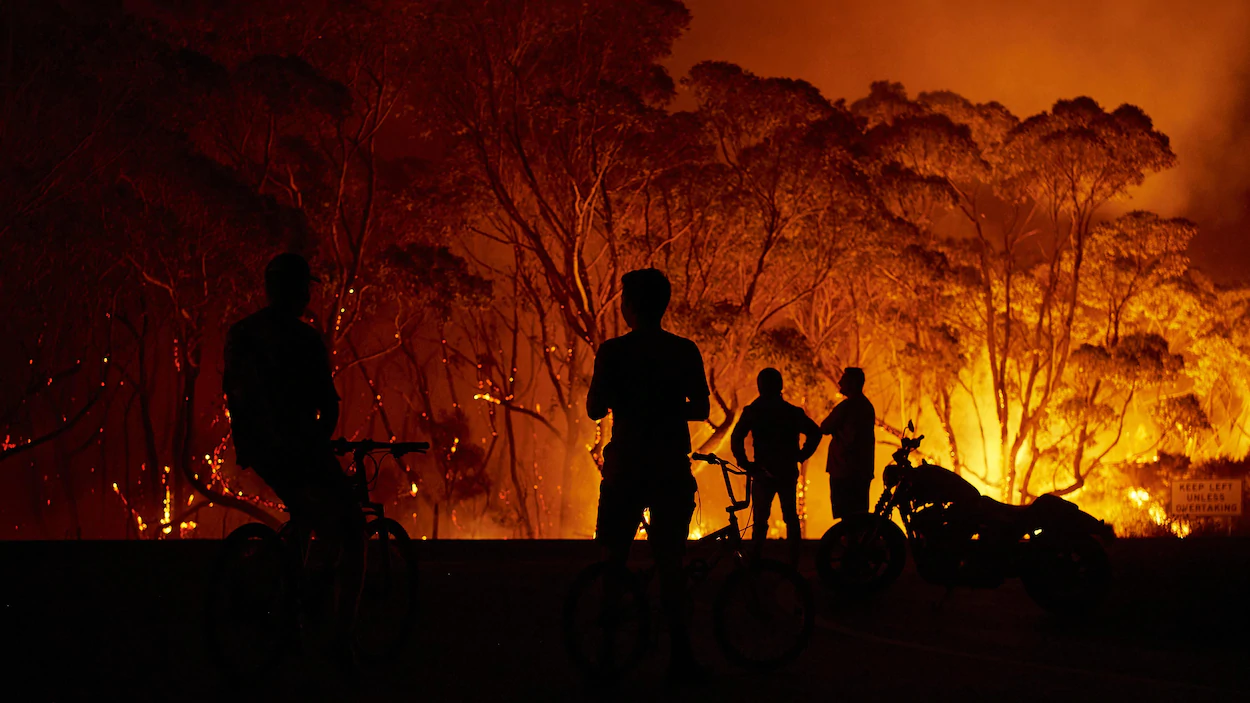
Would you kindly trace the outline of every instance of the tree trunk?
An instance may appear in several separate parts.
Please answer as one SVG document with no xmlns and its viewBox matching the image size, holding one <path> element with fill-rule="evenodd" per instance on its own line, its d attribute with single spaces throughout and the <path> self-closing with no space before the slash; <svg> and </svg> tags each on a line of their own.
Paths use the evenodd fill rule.
<svg viewBox="0 0 1250 703">
<path fill-rule="evenodd" d="M 258 521 L 276 529 L 281 526 L 281 522 L 263 508 L 236 496 L 211 490 L 205 480 L 198 478 L 193 470 L 192 449 L 194 422 L 194 407 L 199 371 L 199 351 L 194 354 L 194 364 L 184 363 L 181 405 L 183 409 L 182 427 L 177 429 L 181 437 L 175 462 L 184 480 L 209 501 L 226 508 L 238 510 Z M 177 497 L 175 497 L 171 512 L 172 533 L 177 531 L 183 515 L 175 511 L 179 506 Z"/>
<path fill-rule="evenodd" d="M 946 434 L 950 450 L 951 470 L 958 475 L 963 475 L 963 466 L 952 421 L 952 405 L 950 391 L 940 391 L 941 397 L 939 402 L 935 402 L 934 406 Z"/>
<path fill-rule="evenodd" d="M 574 493 L 574 484 L 577 480 L 576 463 L 582 452 L 578 445 L 580 437 L 579 427 L 580 421 L 577 410 L 570 404 L 564 408 L 566 430 L 564 440 L 563 464 L 561 470 L 559 505 L 557 520 L 557 532 L 563 538 L 570 538 L 569 523 L 572 516 L 571 498 Z"/>
<path fill-rule="evenodd" d="M 505 405 L 504 412 L 505 429 L 509 446 L 509 465 L 511 481 L 516 495 L 516 512 L 528 539 L 535 539 L 535 532 L 528 513 L 527 500 L 527 493 L 520 481 L 517 470 L 516 442 L 511 411 Z"/>
<path fill-rule="evenodd" d="M 159 512 L 163 498 L 159 488 L 161 484 L 161 471 L 156 433 L 152 415 L 152 403 L 146 347 L 147 333 L 147 316 L 145 310 L 142 328 L 142 334 L 138 341 L 138 354 L 137 391 L 139 395 L 141 428 L 143 432 L 145 461 L 143 465 L 139 480 L 148 482 L 139 492 L 142 498 L 136 505 L 146 511 Z"/>
</svg>

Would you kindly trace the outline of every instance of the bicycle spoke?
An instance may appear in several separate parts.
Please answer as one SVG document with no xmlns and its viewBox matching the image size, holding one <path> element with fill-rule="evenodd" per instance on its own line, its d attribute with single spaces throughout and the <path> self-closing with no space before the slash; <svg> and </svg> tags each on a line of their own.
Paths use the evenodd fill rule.
<svg viewBox="0 0 1250 703">
<path fill-rule="evenodd" d="M 755 666 L 769 666 L 781 663 L 793 657 L 802 649 L 811 630 L 813 618 L 811 594 L 801 576 L 788 567 L 778 564 L 767 563 L 738 570 L 727 578 L 718 597 L 715 612 L 718 639 L 729 657 L 737 663 Z"/>
<path fill-rule="evenodd" d="M 591 566 L 580 578 L 571 592 L 565 608 L 565 633 L 566 645 L 576 665 L 593 678 L 609 679 L 621 675 L 635 664 L 646 646 L 648 629 L 646 601 L 635 579 L 629 573 L 611 577 L 605 564 Z"/>
<path fill-rule="evenodd" d="M 257 673 L 272 664 L 280 654 L 292 630 L 293 594 L 288 575 L 283 545 L 272 532 L 262 526 L 250 526 L 237 538 L 228 539 L 209 586 L 207 621 L 211 653 L 229 673 L 246 676 Z"/>
<path fill-rule="evenodd" d="M 393 534 L 386 534 L 386 530 L 403 530 L 388 520 L 384 520 L 385 525 L 375 527 L 374 539 L 369 540 L 365 570 L 357 613 L 356 632 L 357 651 L 365 658 L 397 655 L 414 625 L 416 607 L 416 566 L 408 541 Z"/>
</svg>

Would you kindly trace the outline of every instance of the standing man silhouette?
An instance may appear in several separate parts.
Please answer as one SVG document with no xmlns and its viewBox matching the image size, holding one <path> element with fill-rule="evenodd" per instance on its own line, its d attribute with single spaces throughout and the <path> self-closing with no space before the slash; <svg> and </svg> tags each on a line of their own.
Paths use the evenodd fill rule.
<svg viewBox="0 0 1250 703">
<path fill-rule="evenodd" d="M 854 513 L 868 511 L 869 488 L 874 475 L 875 434 L 875 409 L 863 393 L 865 377 L 862 368 L 846 367 L 839 381 L 839 388 L 845 399 L 837 405 L 821 423 L 820 431 L 831 436 L 827 467 L 830 480 L 830 500 L 834 519 L 840 519 Z"/>
<path fill-rule="evenodd" d="M 708 419 L 709 393 L 701 354 L 695 343 L 664 330 L 660 325 L 671 295 L 670 283 L 663 273 L 654 268 L 631 271 L 622 277 L 622 315 L 632 331 L 603 343 L 597 353 L 587 400 L 588 417 L 599 421 L 611 411 L 613 418 L 611 442 L 605 447 L 597 520 L 597 538 L 606 550 L 609 562 L 623 567 L 646 508 L 651 510 L 647 537 L 659 571 L 663 604 L 669 627 L 672 653 L 668 677 L 676 681 L 697 678 L 700 670 L 694 658 L 686 626 L 683 558 L 697 487 L 688 456 L 691 450 L 688 422 Z"/>
<path fill-rule="evenodd" d="M 268 306 L 232 325 L 225 344 L 223 383 L 238 465 L 253 469 L 275 492 L 300 526 L 313 528 L 318 537 L 340 546 L 335 587 L 335 642 L 342 665 L 355 666 L 350 641 L 364 570 L 364 516 L 352 493 L 351 485 L 328 444 L 337 423 L 340 399 L 335 389 L 326 348 L 317 330 L 301 320 L 310 300 L 310 283 L 316 281 L 305 258 L 293 252 L 274 256 L 264 271 Z"/>
<path fill-rule="evenodd" d="M 816 450 L 822 437 L 820 429 L 801 407 L 790 404 L 782 398 L 783 378 L 779 371 L 772 367 L 761 370 L 757 377 L 758 398 L 745 408 L 731 435 L 731 446 L 736 462 L 754 473 L 751 499 L 755 507 L 754 525 L 752 537 L 755 555 L 759 557 L 768 531 L 768 521 L 774 494 L 779 498 L 789 546 L 789 557 L 792 564 L 797 564 L 801 542 L 801 527 L 797 510 L 797 482 L 799 477 L 798 464 L 810 458 Z M 746 460 L 745 440 L 749 434 L 753 439 L 753 461 Z M 800 448 L 800 434 L 805 440 Z"/>
</svg>

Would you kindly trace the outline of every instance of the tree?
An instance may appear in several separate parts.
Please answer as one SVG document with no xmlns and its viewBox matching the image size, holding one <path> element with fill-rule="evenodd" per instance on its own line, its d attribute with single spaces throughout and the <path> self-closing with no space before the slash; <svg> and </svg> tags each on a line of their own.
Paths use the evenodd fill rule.
<svg viewBox="0 0 1250 703">
<path fill-rule="evenodd" d="M 875 203 L 851 155 L 860 130 L 845 110 L 828 102 L 814 87 L 803 81 L 759 77 L 729 63 L 706 62 L 694 66 L 687 81 L 699 105 L 695 114 L 715 149 L 717 184 L 723 191 L 714 221 L 720 227 L 691 229 L 686 219 L 690 213 L 702 218 L 700 209 L 677 210 L 679 226 L 692 232 L 673 248 L 679 253 L 677 284 L 683 290 L 681 304 L 673 311 L 676 324 L 699 343 L 704 353 L 712 396 L 723 419 L 709 420 L 713 433 L 703 441 L 704 448 L 717 445 L 731 430 L 742 402 L 737 390 L 750 387 L 754 375 L 746 364 L 760 334 L 785 320 L 793 308 L 814 296 L 828 280 L 837 258 L 854 246 L 849 240 L 864 233 Z M 808 326 L 804 333 L 819 340 L 822 331 Z"/>
<path fill-rule="evenodd" d="M 639 143 L 666 117 L 662 108 L 674 95 L 674 84 L 659 63 L 690 17 L 681 3 L 664 0 L 586 4 L 561 0 L 534 6 L 515 2 L 434 3 L 426 60 L 432 68 L 434 96 L 463 139 L 465 153 L 494 203 L 475 229 L 489 259 L 506 262 L 516 259 L 527 306 L 541 321 L 538 343 L 544 350 L 543 362 L 563 421 L 565 451 L 560 488 L 559 524 L 572 518 L 570 504 L 587 426 L 581 407 L 588 357 L 606 337 L 619 277 L 638 256 L 622 246 L 650 174 L 634 165 Z"/>
</svg>

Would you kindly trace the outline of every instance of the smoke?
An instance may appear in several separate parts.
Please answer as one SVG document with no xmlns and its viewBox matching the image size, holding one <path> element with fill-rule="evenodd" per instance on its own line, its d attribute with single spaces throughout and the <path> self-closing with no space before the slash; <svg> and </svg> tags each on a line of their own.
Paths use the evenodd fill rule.
<svg viewBox="0 0 1250 703">
<path fill-rule="evenodd" d="M 1244 70 L 1228 86 L 1234 97 L 1227 109 L 1223 120 L 1213 127 L 1209 140 L 1198 153 L 1192 175 L 1187 184 L 1189 197 L 1184 214 L 1200 224 L 1199 233 L 1191 247 L 1191 253 L 1196 263 L 1220 282 L 1250 283 L 1250 248 L 1245 246 L 1250 231 L 1250 48 L 1241 64 Z"/>
<path fill-rule="evenodd" d="M 1147 208 L 1168 216 L 1187 215 L 1203 228 L 1191 251 L 1195 262 L 1219 280 L 1250 279 L 1250 248 L 1241 245 L 1250 228 L 1250 41 L 1250 4 L 1240 0 L 1211 0 L 1184 4 L 1169 0 L 1052 0 L 1030 3 L 989 0 L 880 0 L 871 4 L 850 0 L 685 0 L 694 15 L 690 31 L 678 42 L 669 67 L 678 76 L 699 60 L 718 59 L 736 62 L 757 73 L 808 79 L 830 97 L 852 100 L 865 94 L 871 80 L 900 80 L 913 95 L 923 90 L 950 89 L 977 101 L 997 100 L 1022 117 L 1049 108 L 1055 100 L 1088 94 L 1109 109 L 1126 102 L 1141 106 L 1171 138 L 1180 163 L 1174 170 L 1150 178 L 1121 209 Z"/>
</svg>

